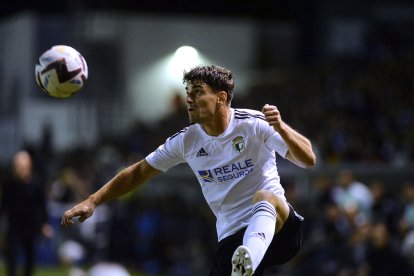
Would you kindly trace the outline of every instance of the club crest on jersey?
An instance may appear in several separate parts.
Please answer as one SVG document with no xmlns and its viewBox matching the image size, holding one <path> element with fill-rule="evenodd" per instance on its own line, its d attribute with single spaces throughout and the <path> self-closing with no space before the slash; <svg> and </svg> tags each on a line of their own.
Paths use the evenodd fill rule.
<svg viewBox="0 0 414 276">
<path fill-rule="evenodd" d="M 241 136 L 236 136 L 232 141 L 233 145 L 232 143 L 233 148 L 236 152 L 241 153 L 245 148 L 245 142 L 243 137 Z"/>
</svg>

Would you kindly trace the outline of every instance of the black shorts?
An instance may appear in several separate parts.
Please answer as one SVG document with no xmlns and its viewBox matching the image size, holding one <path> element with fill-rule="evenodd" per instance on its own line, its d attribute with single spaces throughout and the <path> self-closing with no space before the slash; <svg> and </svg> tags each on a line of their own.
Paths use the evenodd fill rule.
<svg viewBox="0 0 414 276">
<path fill-rule="evenodd" d="M 256 276 L 262 275 L 265 269 L 272 266 L 284 264 L 293 258 L 298 252 L 302 245 L 303 239 L 303 228 L 302 230 L 303 217 L 295 213 L 294 209 L 289 205 L 290 210 L 288 218 L 281 229 L 274 237 L 262 261 L 254 274 Z M 235 249 L 243 243 L 243 238 L 246 228 L 244 228 L 232 235 L 225 238 L 219 242 L 216 254 L 215 254 L 213 266 L 210 272 L 209 276 L 216 276 L 231 275 L 231 271 L 232 267 L 231 263 L 231 259 Z"/>
</svg>

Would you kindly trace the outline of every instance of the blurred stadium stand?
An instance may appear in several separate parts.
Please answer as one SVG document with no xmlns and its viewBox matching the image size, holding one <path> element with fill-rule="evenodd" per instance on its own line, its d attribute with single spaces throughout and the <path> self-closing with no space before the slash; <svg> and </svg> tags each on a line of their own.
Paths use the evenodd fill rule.
<svg viewBox="0 0 414 276">
<path fill-rule="evenodd" d="M 111 261 L 123 264 L 131 270 L 154 275 L 205 275 L 215 243 L 214 219 L 206 207 L 198 185 L 186 166 L 180 166 L 156 178 L 138 191 L 120 200 L 108 203 L 87 224 L 70 229 L 60 229 L 59 222 L 62 211 L 95 190 L 122 168 L 143 157 L 187 123 L 185 107 L 170 100 L 177 94 L 174 87 L 164 98 L 163 116 L 151 119 L 139 112 L 152 105 L 133 94 L 157 95 L 157 85 L 140 86 L 141 78 L 154 63 L 184 43 L 191 43 L 212 60 L 233 70 L 236 76 L 236 96 L 232 106 L 260 109 L 265 102 L 277 104 L 287 122 L 311 138 L 318 156 L 318 166 L 307 171 L 296 168 L 279 158 L 280 172 L 288 199 L 306 217 L 307 225 L 304 249 L 292 263 L 269 273 L 275 275 L 413 275 L 414 266 L 414 84 L 414 8 L 412 1 L 284 1 L 201 1 L 12 1 L 0 6 L 0 35 L 4 38 L 0 46 L 0 166 L 0 182 L 7 172 L 11 154 L 23 146 L 35 153 L 37 169 L 48 181 L 45 186 L 50 196 L 50 219 L 57 234 L 53 240 L 44 240 L 39 247 L 39 264 L 83 267 L 102 261 Z M 90 76 L 86 89 L 69 101 L 58 101 L 45 97 L 35 86 L 33 71 L 37 56 L 47 47 L 58 42 L 67 43 L 81 49 L 89 64 Z M 368 216 L 363 216 L 356 200 L 346 209 L 335 195 L 341 187 L 338 178 L 343 169 L 351 170 L 356 180 L 369 188 L 373 200 Z M 65 241 L 74 241 L 87 253 L 76 259 L 62 249 Z"/>
</svg>

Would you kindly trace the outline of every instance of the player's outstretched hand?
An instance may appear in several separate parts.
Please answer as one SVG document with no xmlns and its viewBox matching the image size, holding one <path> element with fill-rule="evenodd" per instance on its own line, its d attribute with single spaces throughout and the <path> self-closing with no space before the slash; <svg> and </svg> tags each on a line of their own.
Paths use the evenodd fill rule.
<svg viewBox="0 0 414 276">
<path fill-rule="evenodd" d="M 265 104 L 262 109 L 262 112 L 265 116 L 266 121 L 270 124 L 269 125 L 273 126 L 274 129 L 279 132 L 280 131 L 282 126 L 283 126 L 283 123 L 280 112 L 279 111 L 276 106 L 267 104 Z"/>
<path fill-rule="evenodd" d="M 96 206 L 95 205 L 90 199 L 86 199 L 86 200 L 78 204 L 65 212 L 62 218 L 61 225 L 65 226 L 69 226 L 74 224 L 73 220 L 71 220 L 75 217 L 78 217 L 78 221 L 82 223 L 84 221 L 92 215 Z"/>
</svg>

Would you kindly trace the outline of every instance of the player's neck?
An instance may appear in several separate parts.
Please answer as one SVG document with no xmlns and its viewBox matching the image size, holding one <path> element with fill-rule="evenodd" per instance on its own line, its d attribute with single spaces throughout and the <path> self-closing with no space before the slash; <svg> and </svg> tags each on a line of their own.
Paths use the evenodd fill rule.
<svg viewBox="0 0 414 276">
<path fill-rule="evenodd" d="M 202 125 L 203 128 L 209 136 L 218 136 L 224 132 L 227 128 L 229 125 L 231 117 L 231 111 L 230 107 L 226 106 L 226 107 L 219 111 L 219 113 L 208 123 Z"/>
</svg>

